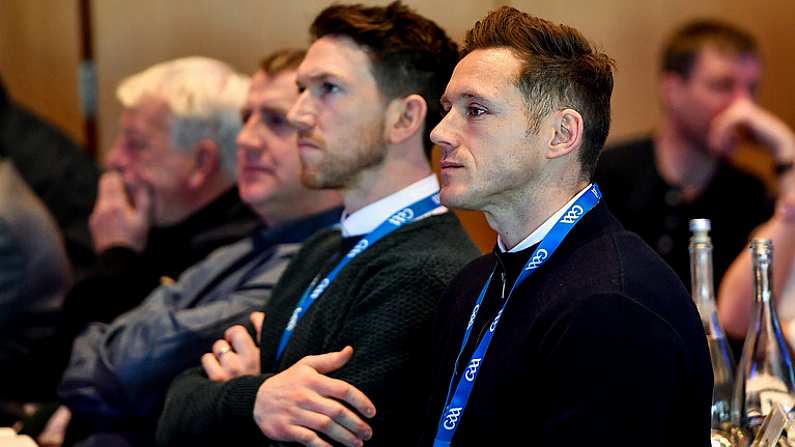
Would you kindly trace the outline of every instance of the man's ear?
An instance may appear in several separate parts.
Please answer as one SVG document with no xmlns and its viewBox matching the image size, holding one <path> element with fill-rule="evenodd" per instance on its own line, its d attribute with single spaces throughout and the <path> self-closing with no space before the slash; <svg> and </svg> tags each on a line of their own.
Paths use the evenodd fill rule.
<svg viewBox="0 0 795 447">
<path fill-rule="evenodd" d="M 551 122 L 550 136 L 547 145 L 546 158 L 551 159 L 558 158 L 569 154 L 581 147 L 584 135 L 584 123 L 581 114 L 575 110 L 567 108 L 552 114 L 549 118 Z"/>
<path fill-rule="evenodd" d="M 189 179 L 189 185 L 191 189 L 197 190 L 203 187 L 220 168 L 221 160 L 218 145 L 213 141 L 207 138 L 203 138 L 195 146 L 193 157 L 193 169 Z"/>
<path fill-rule="evenodd" d="M 386 116 L 386 139 L 389 144 L 398 144 L 407 140 L 416 134 L 423 132 L 428 105 L 422 96 L 416 94 L 412 94 L 405 97 L 397 98 L 393 99 L 387 107 Z"/>
</svg>

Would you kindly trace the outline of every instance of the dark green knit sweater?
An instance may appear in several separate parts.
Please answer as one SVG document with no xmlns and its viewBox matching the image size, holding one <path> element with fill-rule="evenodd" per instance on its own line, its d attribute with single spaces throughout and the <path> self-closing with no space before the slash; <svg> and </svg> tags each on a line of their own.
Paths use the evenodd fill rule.
<svg viewBox="0 0 795 447">
<path fill-rule="evenodd" d="M 369 422 L 375 433 L 367 445 L 411 445 L 416 442 L 419 410 L 425 406 L 425 389 L 415 384 L 427 384 L 429 375 L 430 320 L 443 290 L 458 270 L 479 253 L 452 212 L 408 224 L 376 243 L 351 262 L 299 322 L 279 364 L 274 364 L 276 347 L 294 308 L 314 277 L 331 269 L 358 238 L 341 238 L 338 231 L 323 231 L 310 238 L 290 264 L 277 285 L 265 310 L 267 317 L 263 330 L 261 355 L 262 375 L 243 377 L 224 383 L 210 382 L 199 368 L 186 372 L 172 383 L 158 430 L 158 442 L 163 445 L 270 445 L 252 420 L 256 391 L 265 379 L 287 368 L 305 356 L 340 350 L 348 344 L 354 347 L 353 359 L 331 376 L 347 381 L 368 395 L 376 406 L 377 416 Z"/>
</svg>

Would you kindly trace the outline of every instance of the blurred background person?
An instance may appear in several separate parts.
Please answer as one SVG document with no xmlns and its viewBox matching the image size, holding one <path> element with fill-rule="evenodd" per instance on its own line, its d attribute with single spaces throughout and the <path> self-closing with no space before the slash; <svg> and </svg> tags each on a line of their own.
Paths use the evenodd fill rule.
<svg viewBox="0 0 795 447">
<path fill-rule="evenodd" d="M 773 290 L 776 306 L 785 335 L 790 346 L 795 346 L 795 263 L 795 195 L 787 194 L 779 197 L 774 216 L 753 232 L 753 237 L 773 240 Z M 720 283 L 718 305 L 719 318 L 727 335 L 740 340 L 745 337 L 750 323 L 753 299 L 753 276 L 751 254 L 747 247 L 733 263 Z M 790 170 L 782 176 L 782 181 L 795 182 L 795 171 Z"/>
<path fill-rule="evenodd" d="M 687 222 L 693 218 L 711 218 L 714 246 L 714 277 L 718 282 L 733 260 L 745 247 L 752 230 L 771 216 L 772 206 L 765 186 L 761 180 L 735 167 L 729 159 L 740 140 L 750 140 L 765 147 L 781 167 L 789 166 L 795 156 L 795 135 L 784 122 L 757 104 L 757 95 L 763 72 L 763 65 L 757 44 L 751 35 L 731 24 L 713 20 L 698 20 L 686 24 L 675 31 L 664 46 L 660 67 L 659 90 L 663 114 L 654 134 L 607 149 L 599 159 L 595 180 L 603 190 L 605 202 L 628 229 L 637 233 L 668 262 L 685 284 L 690 284 L 688 243 L 690 235 Z"/>
<path fill-rule="evenodd" d="M 94 263 L 94 252 L 88 225 L 88 219 L 95 201 L 97 192 L 97 183 L 100 173 L 99 167 L 81 147 L 59 129 L 34 113 L 14 101 L 7 92 L 2 77 L 0 77 L 0 156 L 9 160 L 30 188 L 45 205 L 57 224 L 63 238 L 72 269 L 78 277 Z"/>
<path fill-rule="evenodd" d="M 36 382 L 39 375 L 47 373 L 35 361 L 33 354 L 53 339 L 64 295 L 71 283 L 72 274 L 61 235 L 55 222 L 45 206 L 28 186 L 10 160 L 0 158 L 0 364 L 2 368 L 2 382 L 10 384 Z M 0 411 L 0 426 L 9 425 L 24 414 L 20 405 L 5 401 Z M 18 376 L 19 371 L 26 375 Z"/>
<path fill-rule="evenodd" d="M 235 139 L 240 126 L 239 111 L 248 89 L 249 79 L 218 60 L 193 57 L 161 63 L 128 78 L 119 85 L 117 96 L 125 106 L 119 134 L 108 156 L 109 171 L 101 175 L 97 200 L 90 218 L 90 229 L 98 260 L 91 271 L 74 285 L 65 297 L 57 340 L 34 354 L 39 373 L 29 376 L 15 364 L 3 365 L 6 372 L 13 371 L 20 380 L 1 384 L 0 395 L 7 399 L 23 399 L 27 401 L 44 401 L 55 398 L 55 387 L 67 362 L 73 338 L 91 321 L 107 322 L 139 304 L 164 278 L 175 278 L 189 266 L 204 258 L 213 250 L 246 236 L 257 224 L 257 216 L 240 200 L 235 184 Z"/>
</svg>

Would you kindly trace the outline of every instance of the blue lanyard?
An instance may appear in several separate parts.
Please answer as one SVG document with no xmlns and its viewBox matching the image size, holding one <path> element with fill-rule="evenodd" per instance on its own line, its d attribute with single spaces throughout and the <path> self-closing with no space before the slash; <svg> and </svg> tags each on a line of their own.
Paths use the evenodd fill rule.
<svg viewBox="0 0 795 447">
<path fill-rule="evenodd" d="M 477 376 L 497 326 L 511 296 L 516 288 L 550 258 L 563 240 L 582 216 L 589 212 L 599 201 L 601 197 L 601 192 L 596 184 L 591 184 L 587 192 L 581 195 L 564 213 L 562 217 L 547 234 L 535 250 L 519 275 L 503 305 L 496 315 L 471 357 L 462 376 L 459 380 L 451 399 L 450 394 L 455 376 L 455 371 L 450 382 L 445 402 L 445 406 L 437 430 L 433 447 L 446 447 L 450 445 L 471 394 L 474 382 Z M 471 314 L 455 364 L 457 365 L 470 337 L 475 319 L 491 282 L 494 272 L 493 270 L 481 291 Z"/>
<path fill-rule="evenodd" d="M 288 323 L 280 340 L 276 355 L 276 363 L 279 362 L 291 338 L 298 323 L 312 305 L 329 287 L 343 269 L 355 258 L 378 241 L 404 225 L 433 210 L 440 206 L 439 193 L 435 192 L 411 205 L 396 212 L 383 222 L 374 230 L 361 239 L 343 258 L 331 272 L 318 283 L 313 282 L 303 294 Z"/>
</svg>

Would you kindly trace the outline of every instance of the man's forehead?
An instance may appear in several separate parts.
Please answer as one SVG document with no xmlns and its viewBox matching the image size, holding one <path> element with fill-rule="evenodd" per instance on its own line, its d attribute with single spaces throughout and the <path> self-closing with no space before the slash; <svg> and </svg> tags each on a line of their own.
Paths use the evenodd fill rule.
<svg viewBox="0 0 795 447">
<path fill-rule="evenodd" d="M 323 36 L 314 42 L 310 47 L 305 58 L 298 69 L 298 78 L 300 82 L 329 77 L 347 78 L 372 76 L 370 69 L 370 61 L 366 49 L 355 42 L 348 36 Z"/>
<path fill-rule="evenodd" d="M 457 65 L 445 92 L 445 99 L 451 101 L 461 97 L 467 97 L 471 96 L 489 98 L 495 98 L 506 93 L 506 89 L 516 88 L 516 81 L 522 63 L 508 48 L 490 48 L 476 50 L 466 55 Z"/>
<path fill-rule="evenodd" d="M 155 95 L 145 95 L 133 106 L 125 108 L 122 113 L 122 125 L 126 128 L 131 128 L 140 132 L 146 132 L 160 130 L 167 130 L 173 116 L 167 102 L 163 99 Z"/>
<path fill-rule="evenodd" d="M 763 68 L 761 60 L 758 56 L 752 53 L 737 53 L 737 52 L 719 48 L 713 45 L 708 45 L 698 52 L 694 66 L 694 72 L 699 71 L 708 74 L 713 74 L 717 75 L 722 74 L 739 76 L 745 78 L 753 78 L 757 79 L 761 78 Z"/>
<path fill-rule="evenodd" d="M 248 106 L 253 107 L 260 107 L 265 106 L 273 108 L 285 109 L 289 109 L 297 96 L 297 89 L 295 85 L 295 78 L 296 72 L 293 70 L 287 70 L 272 76 L 260 71 L 253 77 L 247 101 Z"/>
</svg>

